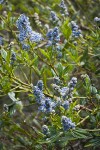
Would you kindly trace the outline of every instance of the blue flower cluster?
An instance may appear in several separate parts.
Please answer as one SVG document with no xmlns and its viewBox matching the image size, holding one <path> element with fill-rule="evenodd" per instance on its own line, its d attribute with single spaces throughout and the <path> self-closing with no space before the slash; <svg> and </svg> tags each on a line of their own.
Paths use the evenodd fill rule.
<svg viewBox="0 0 100 150">
<path fill-rule="evenodd" d="M 69 131 L 67 130 L 75 128 L 75 123 L 72 122 L 71 119 L 67 118 L 66 116 L 62 116 L 61 120 L 64 131 Z"/>
<path fill-rule="evenodd" d="M 56 44 L 56 51 L 58 55 L 57 56 L 58 59 L 61 59 L 62 57 L 62 48 L 61 44 L 57 43 L 59 44 Z"/>
<path fill-rule="evenodd" d="M 73 21 L 71 21 L 72 32 L 72 36 L 76 38 L 78 38 L 78 37 L 83 35 L 80 33 L 82 33 L 81 30 L 80 30 L 78 25 Z"/>
<path fill-rule="evenodd" d="M 61 96 L 65 97 L 64 96 L 69 94 L 69 88 L 67 87 L 62 87 L 60 90 L 60 91 Z"/>
<path fill-rule="evenodd" d="M 43 125 L 42 127 L 42 131 L 44 135 L 48 135 L 50 133 L 49 130 L 48 126 L 47 125 Z"/>
<path fill-rule="evenodd" d="M 42 92 L 43 88 L 43 81 L 41 80 L 39 80 L 37 84 L 38 87 Z"/>
<path fill-rule="evenodd" d="M 54 91 L 54 94 L 58 96 L 60 92 L 60 86 L 56 84 L 52 84 L 52 87 Z"/>
<path fill-rule="evenodd" d="M 71 119 L 66 117 L 67 116 L 62 116 L 61 119 L 61 123 L 63 127 L 63 128 L 64 131 L 68 131 L 70 129 L 74 129 L 75 127 L 75 123 L 73 123 Z M 42 128 L 42 133 L 45 135 L 49 135 L 50 133 L 49 129 L 47 125 L 43 125 Z"/>
<path fill-rule="evenodd" d="M 65 110 L 69 109 L 70 104 L 68 100 L 67 100 L 63 102 L 62 105 L 63 106 Z"/>
<path fill-rule="evenodd" d="M 15 64 L 14 63 L 16 60 L 16 53 L 13 51 L 12 50 L 11 57 L 11 64 Z"/>
<path fill-rule="evenodd" d="M 63 16 L 68 16 L 69 15 L 68 10 L 64 2 L 64 0 L 62 0 L 59 6 L 60 6 L 61 10 L 60 11 Z"/>
<path fill-rule="evenodd" d="M 47 34 L 48 42 L 48 46 L 54 45 L 58 45 L 56 44 L 59 43 L 60 39 L 59 29 L 60 28 L 56 27 L 53 29 L 49 29 L 48 33 Z"/>
<path fill-rule="evenodd" d="M 39 80 L 36 86 L 34 86 L 34 90 L 33 91 L 35 98 L 37 102 L 37 103 L 42 104 L 45 98 L 45 94 L 44 96 L 42 89 L 43 89 L 43 84 L 42 80 Z M 41 85 L 41 86 L 40 87 L 40 85 Z"/>
<path fill-rule="evenodd" d="M 77 78 L 76 77 L 72 77 L 72 79 L 71 79 L 66 87 L 61 87 L 63 88 L 60 87 L 61 83 L 59 78 L 55 77 L 57 78 L 54 78 L 54 83 L 56 84 L 52 84 L 52 86 L 54 90 L 54 94 L 57 95 L 61 96 L 61 99 L 58 99 L 56 105 L 56 106 L 60 106 L 64 107 L 65 110 L 69 109 L 70 103 L 72 103 L 73 91 L 77 83 Z"/>
<path fill-rule="evenodd" d="M 3 45 L 3 39 L 1 35 L 0 38 L 0 45 Z"/>
<path fill-rule="evenodd" d="M 32 42 L 39 42 L 43 39 L 41 34 L 34 31 L 32 29 L 30 25 L 29 18 L 27 17 L 23 14 L 22 13 L 16 22 L 17 27 L 20 33 L 19 34 L 19 40 L 23 45 L 26 38 L 27 39 L 31 41 Z"/>
<path fill-rule="evenodd" d="M 70 91 L 73 91 L 75 86 L 76 86 L 77 82 L 77 78 L 76 77 L 72 77 L 72 78 L 68 84 L 68 86 L 70 89 Z"/>
<path fill-rule="evenodd" d="M 51 18 L 50 19 L 53 23 L 57 23 L 59 20 L 59 19 L 54 11 L 51 11 L 50 16 L 51 14 Z"/>
<path fill-rule="evenodd" d="M 38 109 L 40 110 L 38 111 L 47 112 L 45 113 L 50 113 L 54 112 L 54 109 L 56 105 L 55 102 L 53 102 L 51 98 L 45 97 L 45 95 L 43 93 L 43 84 L 42 80 L 39 80 L 36 86 L 34 86 L 34 91 L 33 92 L 35 97 L 38 104 L 40 105 Z"/>
<path fill-rule="evenodd" d="M 100 18 L 99 17 L 95 17 L 94 20 L 96 22 L 100 22 Z"/>
<path fill-rule="evenodd" d="M 52 103 L 52 100 L 50 98 L 46 97 L 44 100 L 43 102 L 42 100 L 42 103 L 40 107 L 39 108 L 40 111 L 48 113 L 52 113 L 53 112 L 54 114 L 55 110 L 54 109 L 56 105 L 53 101 Z"/>
<path fill-rule="evenodd" d="M 25 50 L 29 50 L 30 48 L 31 47 L 27 44 L 22 43 L 22 49 Z"/>
<path fill-rule="evenodd" d="M 76 77 L 72 77 L 72 78 L 68 84 L 68 86 L 66 87 L 62 87 L 64 88 L 60 89 L 60 93 L 62 96 L 62 97 L 64 100 L 70 96 L 71 97 L 72 97 L 72 93 L 77 83 L 77 78 Z"/>
<path fill-rule="evenodd" d="M 70 106 L 70 100 L 69 99 L 67 100 L 63 100 L 59 98 L 55 99 L 57 100 L 56 105 L 56 107 L 60 107 L 61 106 L 66 110 L 68 110 Z"/>
<path fill-rule="evenodd" d="M 54 82 L 57 86 L 58 85 L 60 84 L 60 80 L 59 77 L 55 76 L 57 77 L 54 77 Z"/>
</svg>

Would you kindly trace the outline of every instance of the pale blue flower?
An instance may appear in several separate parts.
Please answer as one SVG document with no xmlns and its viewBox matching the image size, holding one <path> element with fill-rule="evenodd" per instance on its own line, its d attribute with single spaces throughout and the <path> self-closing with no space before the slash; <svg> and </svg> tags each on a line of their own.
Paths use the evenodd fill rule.
<svg viewBox="0 0 100 150">
<path fill-rule="evenodd" d="M 75 128 L 75 123 L 72 122 L 71 119 L 67 118 L 66 116 L 62 116 L 61 121 L 64 131 L 69 131 L 67 130 Z"/>
<path fill-rule="evenodd" d="M 44 135 L 48 135 L 50 133 L 49 130 L 48 126 L 47 125 L 43 125 L 42 127 L 42 131 Z"/>
</svg>

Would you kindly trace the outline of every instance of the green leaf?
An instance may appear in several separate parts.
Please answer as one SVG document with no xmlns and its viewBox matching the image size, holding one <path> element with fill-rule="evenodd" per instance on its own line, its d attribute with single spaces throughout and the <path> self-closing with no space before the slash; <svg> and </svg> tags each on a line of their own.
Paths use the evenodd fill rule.
<svg viewBox="0 0 100 150">
<path fill-rule="evenodd" d="M 75 128 L 77 129 L 71 131 L 72 134 L 75 138 L 80 139 L 85 139 L 89 137 L 90 135 L 87 130 L 79 128 Z"/>
<path fill-rule="evenodd" d="M 13 92 L 9 92 L 8 95 L 11 99 L 13 101 L 17 101 L 17 99 L 15 97 L 15 93 Z"/>
<path fill-rule="evenodd" d="M 69 131 L 68 130 L 65 134 L 65 138 L 64 136 L 60 138 L 59 143 L 59 144 L 61 147 L 65 147 L 68 143 L 68 142 L 76 139 L 77 138 L 73 137 L 72 133 Z"/>
<path fill-rule="evenodd" d="M 90 86 L 91 93 L 93 94 L 97 94 L 97 90 L 94 86 Z"/>
<path fill-rule="evenodd" d="M 78 63 L 78 62 L 80 58 L 81 57 L 76 56 L 78 55 L 73 54 L 74 52 L 67 49 L 65 49 L 66 53 L 69 55 L 70 59 L 76 63 Z"/>
<path fill-rule="evenodd" d="M 14 115 L 16 111 L 15 104 L 16 103 L 12 103 L 9 107 L 8 105 L 8 109 L 10 116 Z"/>
<path fill-rule="evenodd" d="M 60 106 L 59 108 L 61 112 L 62 113 L 66 112 L 65 111 L 64 107 Z"/>
<path fill-rule="evenodd" d="M 50 60 L 50 58 L 49 54 L 42 49 L 39 49 L 40 51 L 43 55 L 44 56 L 49 60 Z"/>
<path fill-rule="evenodd" d="M 35 65 L 37 65 L 38 57 L 39 56 L 35 56 L 35 58 L 31 61 L 30 66 Z"/>
<path fill-rule="evenodd" d="M 21 111 L 22 113 L 23 105 L 21 101 L 17 101 L 15 107 L 20 113 Z"/>
<path fill-rule="evenodd" d="M 86 147 L 91 147 L 100 148 L 100 136 L 95 138 L 90 140 L 85 146 Z"/>
<path fill-rule="evenodd" d="M 4 144 L 0 143 L 0 150 L 3 150 L 3 145 Z"/>
<path fill-rule="evenodd" d="M 71 34 L 72 33 L 71 28 L 68 24 L 69 23 L 69 19 L 68 21 L 67 19 L 61 27 L 61 30 L 66 39 L 68 40 Z"/>
<path fill-rule="evenodd" d="M 61 63 L 59 63 L 57 67 L 58 72 L 60 77 L 62 77 L 63 73 L 63 67 Z"/>
<path fill-rule="evenodd" d="M 1 51 L 1 55 L 3 59 L 4 58 L 6 61 L 7 53 L 3 48 Z"/>
<path fill-rule="evenodd" d="M 0 83 L 2 87 L 2 90 L 6 93 L 8 93 L 11 87 L 11 82 L 8 76 L 4 76 L 3 78 L 2 76 Z"/>
<path fill-rule="evenodd" d="M 96 94 L 96 97 L 99 101 L 100 99 L 100 95 L 98 94 Z"/>
<path fill-rule="evenodd" d="M 58 139 L 63 133 L 64 132 L 60 132 L 56 134 L 51 137 L 46 139 L 47 140 L 41 141 L 39 141 L 37 142 L 41 144 L 52 143 L 58 140 Z"/>
</svg>

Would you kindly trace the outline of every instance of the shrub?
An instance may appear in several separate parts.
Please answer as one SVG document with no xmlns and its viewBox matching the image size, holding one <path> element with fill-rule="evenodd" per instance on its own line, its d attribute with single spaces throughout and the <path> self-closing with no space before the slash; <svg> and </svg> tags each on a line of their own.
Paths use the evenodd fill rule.
<svg viewBox="0 0 100 150">
<path fill-rule="evenodd" d="M 80 146 L 84 149 L 90 148 L 96 149 L 100 147 L 100 107 L 99 76 L 100 71 L 99 66 L 99 45 L 100 31 L 99 27 L 100 23 L 100 18 L 94 16 L 94 11 L 90 13 L 91 17 L 91 23 L 84 19 L 82 12 L 77 16 L 77 8 L 83 4 L 86 5 L 88 2 L 81 1 L 76 3 L 71 1 L 66 2 L 62 1 L 52 1 L 47 5 L 47 1 L 28 1 L 22 2 L 13 0 L 10 2 L 0 1 L 1 18 L 0 23 L 0 63 L 1 61 L 0 70 L 0 95 L 1 99 L 0 116 L 0 149 L 4 150 L 7 149 L 21 149 L 21 148 L 30 150 L 37 149 L 39 150 L 44 149 L 76 149 Z M 93 1 L 90 6 L 93 7 L 94 3 Z M 93 21 L 92 15 L 95 17 Z M 97 8 L 96 12 L 98 12 Z"/>
</svg>

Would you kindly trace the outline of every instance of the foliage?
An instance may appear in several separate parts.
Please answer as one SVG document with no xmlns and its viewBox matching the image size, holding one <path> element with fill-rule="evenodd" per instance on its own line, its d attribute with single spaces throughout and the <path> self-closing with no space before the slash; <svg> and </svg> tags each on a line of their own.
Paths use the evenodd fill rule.
<svg viewBox="0 0 100 150">
<path fill-rule="evenodd" d="M 100 146 L 100 99 L 99 82 L 100 70 L 99 66 L 100 56 L 99 52 L 100 42 L 100 18 L 97 16 L 99 12 L 98 6 L 93 9 L 95 4 L 99 3 L 99 0 L 95 1 L 90 0 L 86 1 L 81 0 L 76 2 L 71 1 L 49 0 L 51 1 L 43 0 L 35 0 L 17 1 L 13 0 L 9 1 L 0 1 L 0 76 L 0 150 L 12 149 L 25 149 L 32 150 L 36 149 L 41 150 L 73 149 L 80 149 L 80 145 L 84 149 L 98 149 Z M 86 10 L 91 9 L 91 10 L 87 15 Z"/>
</svg>

